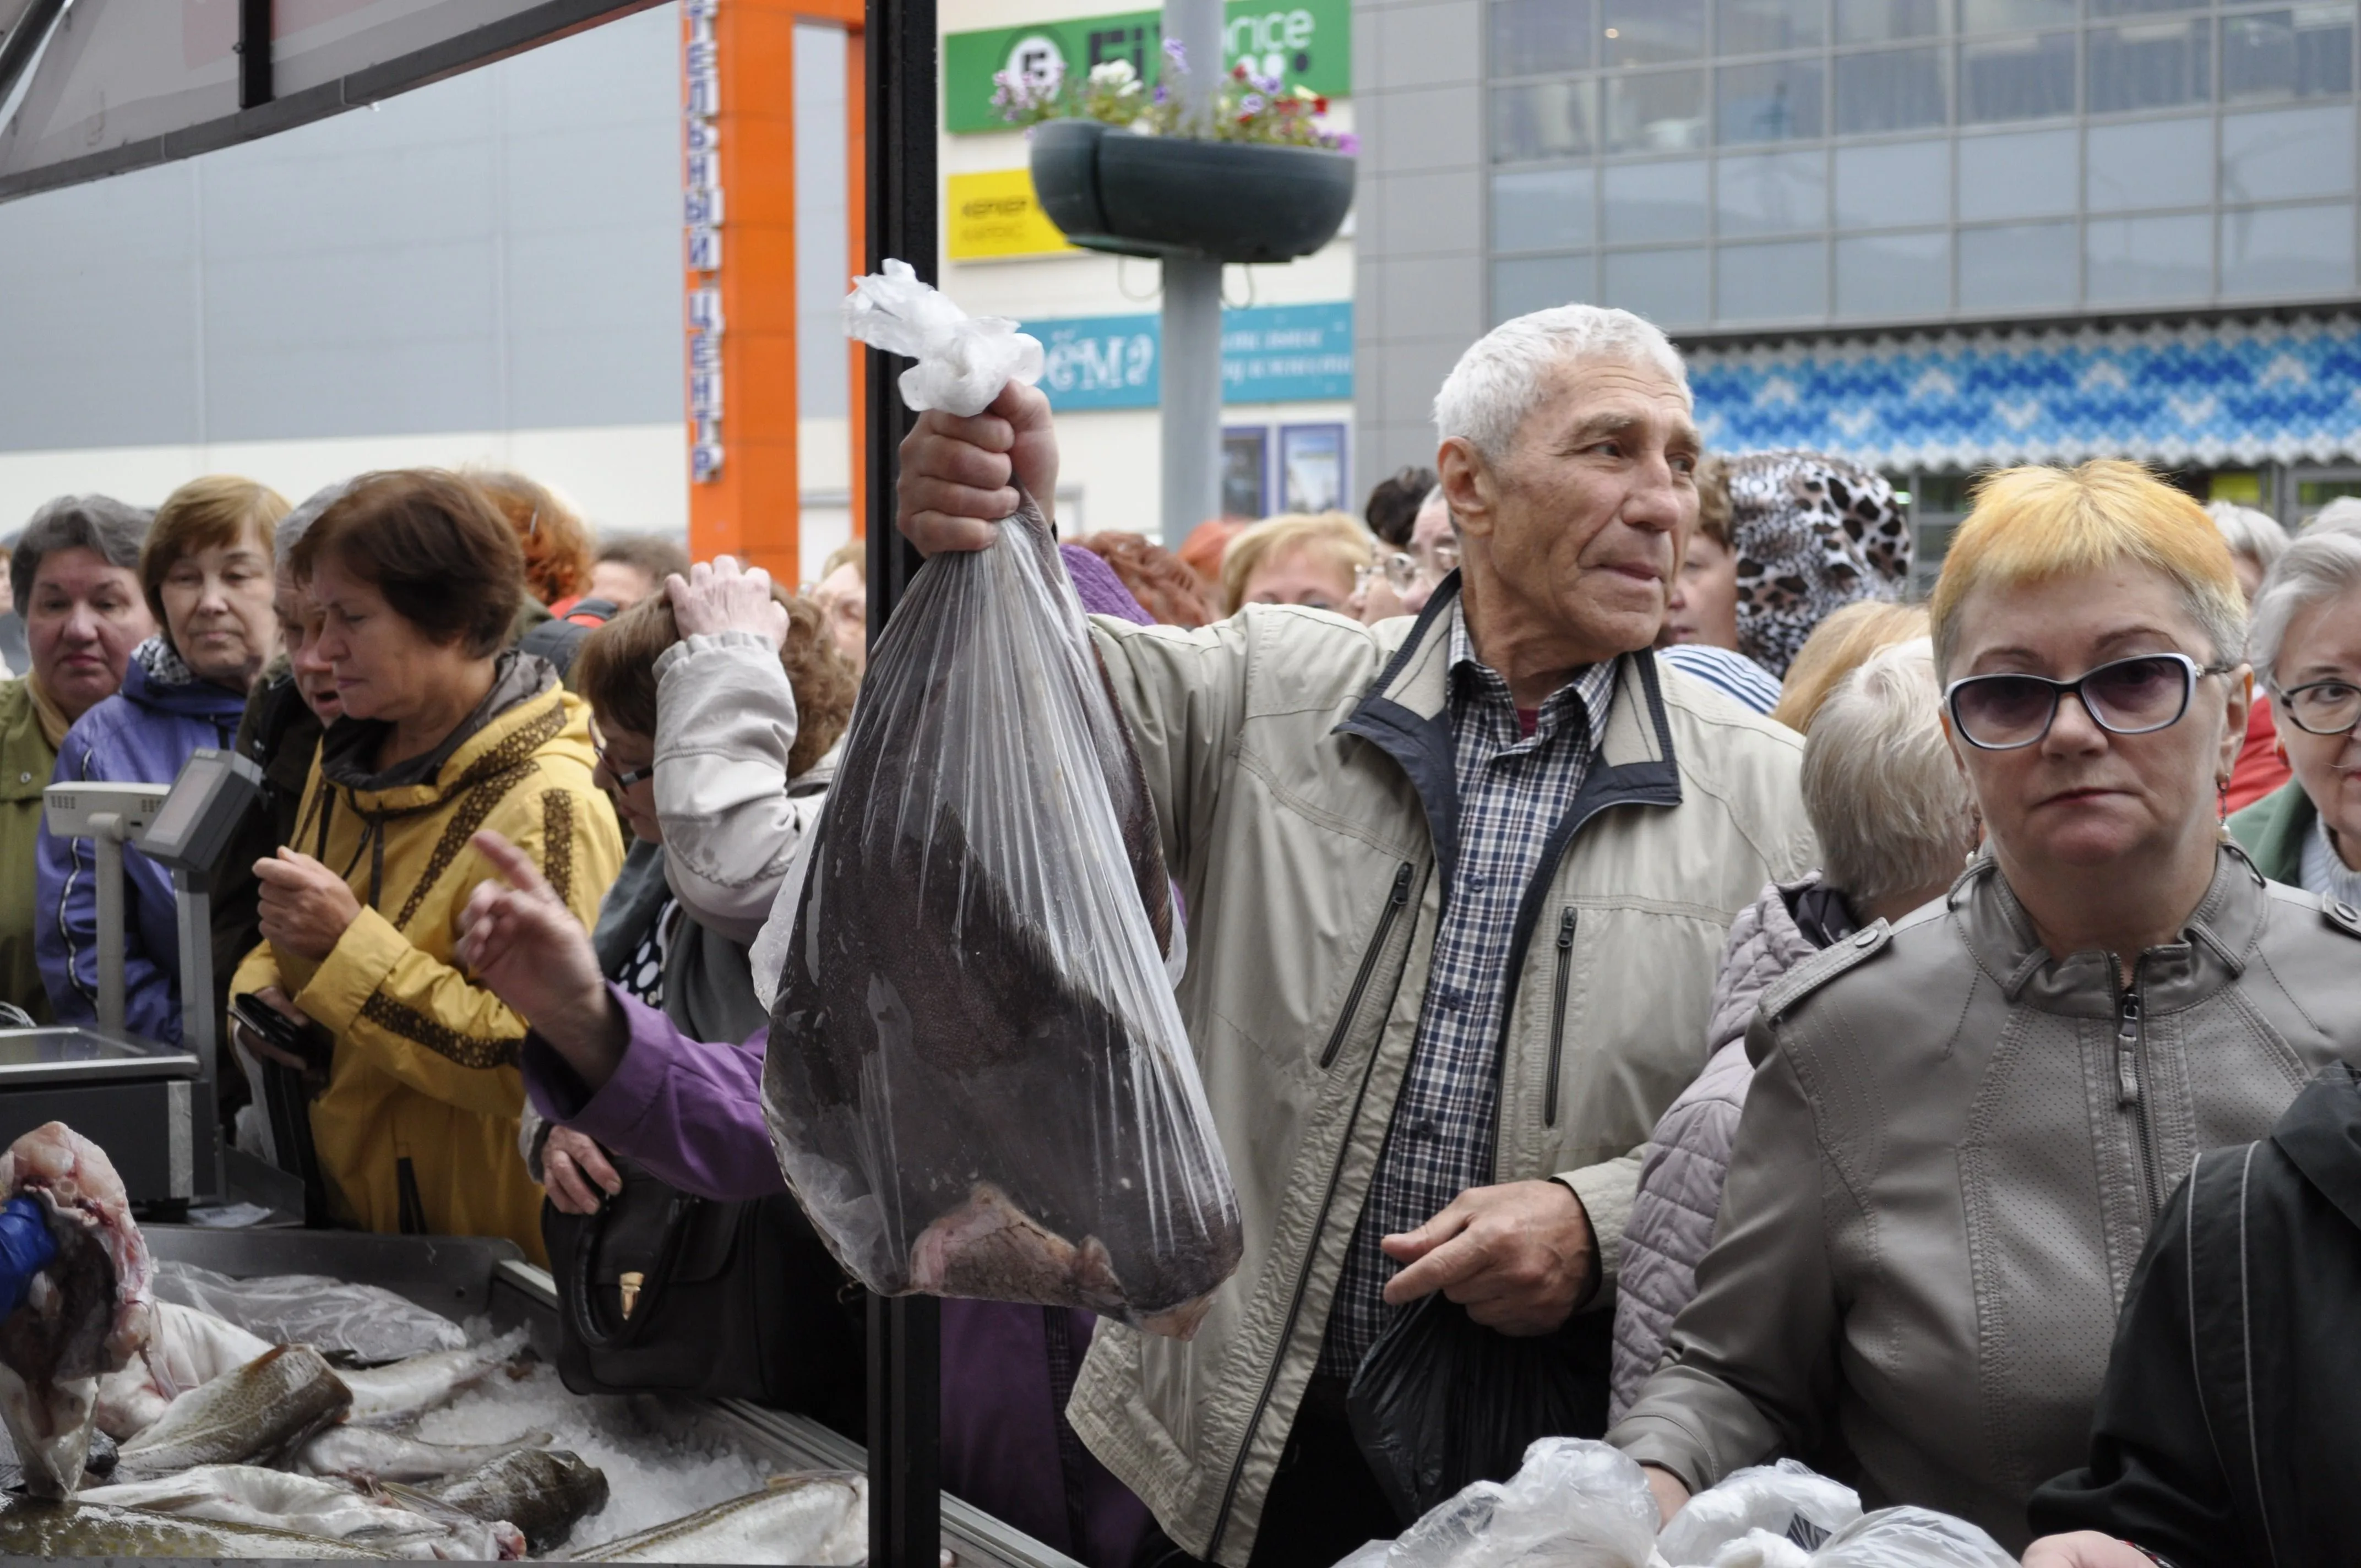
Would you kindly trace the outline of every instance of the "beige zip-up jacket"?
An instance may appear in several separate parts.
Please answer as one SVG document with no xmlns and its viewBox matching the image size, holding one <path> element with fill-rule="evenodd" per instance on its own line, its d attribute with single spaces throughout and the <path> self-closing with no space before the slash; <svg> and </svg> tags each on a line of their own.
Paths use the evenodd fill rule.
<svg viewBox="0 0 2361 1568">
<path fill-rule="evenodd" d="M 1455 776 L 1445 699 L 1453 578 L 1420 619 L 1364 627 L 1325 612 L 1262 605 L 1196 632 L 1093 620 L 1097 641 L 1155 798 L 1166 854 L 1190 910 L 1190 960 L 1178 994 L 1243 1212 L 1245 1260 L 1186 1344 L 1102 1323 L 1068 1410 L 1077 1432 L 1191 1554 L 1235 1566 L 1246 1562 L 1273 1473 L 1323 1340 L 1332 1298 L 1411 1049 L 1455 847 Z M 1710 992 L 1728 927 L 1767 881 L 1796 877 L 1817 860 L 1797 787 L 1801 739 L 1641 654 L 1622 659 L 1598 761 L 1520 907 L 1506 1014 L 1496 1169 L 1499 1180 L 1563 1176 L 1584 1201 L 1611 1279 L 1642 1146 L 1658 1115 L 1702 1068 Z"/>
<path fill-rule="evenodd" d="M 1675 1323 L 1670 1358 L 1609 1439 L 1698 1488 L 1776 1453 L 1853 1455 L 1865 1507 L 1917 1503 L 1971 1519 L 2015 1551 L 2028 1541 L 2025 1506 L 2037 1486 L 2081 1464 L 2122 1299 L 2156 1213 L 2202 1151 L 2265 1137 L 2311 1073 L 2334 1061 L 2361 1061 L 2361 914 L 2263 879 L 2236 848 L 2223 848 L 2213 882 L 2179 943 L 2145 951 L 2125 990 L 2108 954 L 2050 958 L 1991 861 L 1980 861 L 1938 902 L 1890 927 L 1882 922 L 1797 967 L 1765 995 L 1748 1039 L 1758 1067 L 1739 1127 L 1716 1243 L 1697 1268 L 1698 1293 Z"/>
</svg>

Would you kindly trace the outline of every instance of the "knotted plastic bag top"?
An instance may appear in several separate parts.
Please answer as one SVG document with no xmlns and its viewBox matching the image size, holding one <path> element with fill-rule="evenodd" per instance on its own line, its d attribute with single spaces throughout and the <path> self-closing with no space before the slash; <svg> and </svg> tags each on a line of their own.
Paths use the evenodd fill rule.
<svg viewBox="0 0 2361 1568">
<path fill-rule="evenodd" d="M 1039 341 L 1016 330 L 1017 323 L 1002 317 L 972 317 L 945 295 L 917 279 L 913 269 L 902 260 L 886 258 L 883 274 L 861 277 L 841 307 L 847 335 L 920 361 L 902 374 L 897 384 L 905 406 L 913 411 L 941 410 L 966 417 L 979 414 L 1012 379 L 1031 386 L 1045 370 L 1045 355 Z"/>
</svg>

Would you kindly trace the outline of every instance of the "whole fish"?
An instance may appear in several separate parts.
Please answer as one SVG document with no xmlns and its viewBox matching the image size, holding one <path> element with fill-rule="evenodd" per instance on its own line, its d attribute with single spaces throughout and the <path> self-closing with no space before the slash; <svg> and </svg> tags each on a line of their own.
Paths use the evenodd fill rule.
<svg viewBox="0 0 2361 1568">
<path fill-rule="evenodd" d="M 430 1514 L 358 1490 L 348 1484 L 244 1464 L 200 1465 L 174 1475 L 93 1488 L 80 1495 L 76 1501 L 105 1507 L 128 1508 L 183 1519 L 284 1530 L 407 1557 L 504 1561 L 522 1555 L 523 1537 L 516 1530 L 437 1508 Z"/>
<path fill-rule="evenodd" d="M 553 1439 L 546 1431 L 529 1431 L 505 1443 L 477 1445 L 441 1445 L 375 1428 L 340 1424 L 320 1432 L 293 1452 L 293 1467 L 301 1474 L 379 1482 L 422 1482 L 459 1475 L 489 1464 L 519 1450 L 544 1448 Z"/>
<path fill-rule="evenodd" d="M 57 1248 L 54 1258 L 30 1280 L 21 1303 L 0 1322 L 0 1418 L 14 1439 L 27 1488 L 37 1497 L 63 1497 L 82 1475 L 101 1378 L 121 1368 L 144 1346 L 152 1332 L 151 1263 L 145 1242 L 130 1216 L 126 1191 L 104 1151 L 60 1123 L 52 1122 L 21 1136 L 0 1159 L 0 1199 L 27 1195 L 39 1204 Z"/>
<path fill-rule="evenodd" d="M 564 1540 L 577 1520 L 605 1506 L 609 1487 L 604 1473 L 569 1451 L 522 1449 L 503 1455 L 474 1471 L 420 1490 L 478 1520 L 510 1522 L 522 1530 L 532 1550 L 542 1551 Z M 392 1489 L 397 1498 L 407 1495 L 412 1488 L 399 1486 Z"/>
<path fill-rule="evenodd" d="M 176 1398 L 269 1352 L 272 1343 L 207 1312 L 170 1301 L 157 1300 L 152 1307 L 152 1332 L 147 1343 L 118 1370 L 100 1379 L 94 1420 L 99 1430 L 118 1442 L 130 1441 L 155 1422 Z"/>
<path fill-rule="evenodd" d="M 526 1343 L 527 1332 L 522 1326 L 482 1345 L 463 1350 L 432 1353 L 373 1368 L 347 1370 L 341 1375 L 353 1398 L 348 1420 L 358 1425 L 393 1425 L 445 1402 L 459 1391 L 508 1363 Z"/>
<path fill-rule="evenodd" d="M 0 1498 L 0 1556 L 11 1561 L 65 1558 L 310 1559 L 382 1560 L 388 1553 L 287 1530 L 217 1521 L 184 1519 L 149 1512 L 75 1500 L 60 1502 L 28 1498 Z"/>
<path fill-rule="evenodd" d="M 353 1398 L 335 1371 L 310 1346 L 275 1347 L 245 1365 L 179 1397 L 153 1424 L 118 1450 L 117 1475 L 126 1480 L 166 1475 L 201 1464 L 231 1464 L 280 1453 L 342 1418 Z"/>
<path fill-rule="evenodd" d="M 774 1477 L 764 1488 L 573 1555 L 573 1561 L 692 1563 L 787 1563 L 819 1568 L 863 1563 L 868 1552 L 866 1477 L 850 1472 L 811 1472 Z"/>
</svg>

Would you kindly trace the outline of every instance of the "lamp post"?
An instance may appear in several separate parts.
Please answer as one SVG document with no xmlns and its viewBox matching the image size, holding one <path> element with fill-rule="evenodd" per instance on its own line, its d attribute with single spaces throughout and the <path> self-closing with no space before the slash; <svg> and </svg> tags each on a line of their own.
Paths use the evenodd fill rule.
<svg viewBox="0 0 2361 1568">
<path fill-rule="evenodd" d="M 1221 261 L 1209 258 L 1168 256 L 1162 262 L 1160 401 L 1162 532 L 1166 547 L 1177 550 L 1194 527 L 1221 514 Z M 1222 0 L 1168 0 L 1162 11 L 1165 38 L 1180 45 L 1188 67 L 1185 74 L 1167 70 L 1164 79 L 1182 93 L 1186 115 L 1193 126 L 1204 122 L 1222 69 Z"/>
</svg>

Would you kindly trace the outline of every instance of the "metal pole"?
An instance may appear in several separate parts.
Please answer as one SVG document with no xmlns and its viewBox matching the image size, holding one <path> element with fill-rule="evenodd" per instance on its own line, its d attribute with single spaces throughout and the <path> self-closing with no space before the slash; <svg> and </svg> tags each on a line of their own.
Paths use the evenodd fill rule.
<svg viewBox="0 0 2361 1568">
<path fill-rule="evenodd" d="M 870 1563 L 875 1568 L 937 1568 L 940 1550 L 939 1303 L 931 1298 L 872 1296 L 867 1307 Z M 935 0 L 867 0 L 864 32 L 867 163 L 864 185 L 867 271 L 877 272 L 887 256 L 904 259 L 928 283 L 938 281 L 937 22 Z M 900 401 L 896 381 L 903 361 L 870 349 L 866 367 L 865 483 L 870 641 L 873 647 L 921 560 L 895 528 L 898 446 L 915 420 Z"/>
<path fill-rule="evenodd" d="M 1160 376 L 1162 531 L 1167 547 L 1176 549 L 1198 524 L 1221 515 L 1221 262 L 1211 258 L 1167 258 L 1162 264 L 1161 357 Z M 1189 71 L 1177 79 L 1188 115 L 1194 122 L 1205 119 L 1212 93 L 1223 69 L 1223 0 L 1168 0 L 1162 12 L 1165 35 L 1181 44 Z"/>
<path fill-rule="evenodd" d="M 97 1021 L 100 1032 L 120 1036 L 124 1033 L 126 1011 L 126 944 L 122 820 L 117 813 L 99 813 L 90 818 L 91 835 L 94 849 L 96 917 Z"/>
<path fill-rule="evenodd" d="M 238 57 L 238 104 L 241 110 L 259 107 L 273 102 L 273 0 L 239 0 L 238 16 L 239 35 L 236 47 Z"/>
<path fill-rule="evenodd" d="M 216 1014 L 209 876 L 177 867 L 173 870 L 182 1009 L 182 1047 L 199 1058 L 200 1071 L 192 1119 L 192 1164 L 195 1195 L 210 1197 L 225 1190 L 217 1113 L 217 1048 L 219 1018 Z"/>
</svg>

